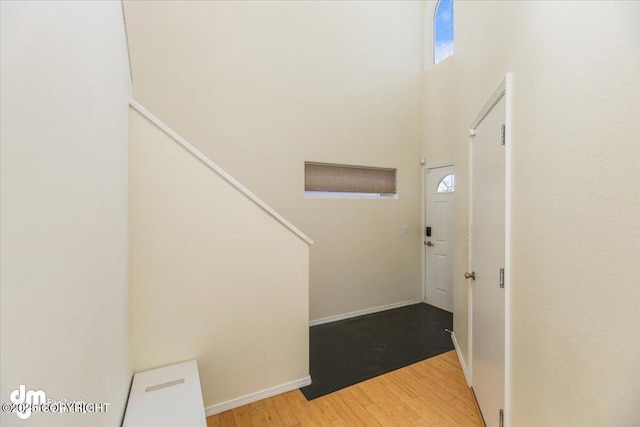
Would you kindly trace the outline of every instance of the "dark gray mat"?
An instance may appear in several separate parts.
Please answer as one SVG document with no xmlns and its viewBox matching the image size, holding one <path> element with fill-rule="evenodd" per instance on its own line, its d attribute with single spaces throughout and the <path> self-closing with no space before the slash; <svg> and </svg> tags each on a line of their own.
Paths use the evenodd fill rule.
<svg viewBox="0 0 640 427">
<path fill-rule="evenodd" d="M 307 399 L 311 400 L 354 384 L 454 349 L 450 335 L 444 329 L 453 330 L 453 314 L 423 303 L 322 325 L 310 327 L 310 373 L 313 384 L 300 389 Z"/>
</svg>

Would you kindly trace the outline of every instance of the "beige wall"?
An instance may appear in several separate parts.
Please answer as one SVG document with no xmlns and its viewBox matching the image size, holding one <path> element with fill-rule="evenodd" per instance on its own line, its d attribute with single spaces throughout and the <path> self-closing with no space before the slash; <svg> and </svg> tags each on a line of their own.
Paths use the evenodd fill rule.
<svg viewBox="0 0 640 427">
<path fill-rule="evenodd" d="M 437 66 L 427 67 L 425 83 L 426 111 L 424 153 L 432 161 L 456 160 L 456 196 L 455 331 L 466 356 L 467 328 L 466 285 L 461 277 L 466 268 L 467 179 L 467 127 L 507 71 L 513 73 L 513 143 L 512 312 L 512 398 L 511 418 L 513 426 L 551 425 L 566 426 L 637 425 L 637 403 L 640 399 L 638 356 L 640 349 L 640 283 L 636 275 L 640 251 L 640 149 L 635 130 L 640 112 L 640 2 L 455 2 L 455 55 Z"/>
<path fill-rule="evenodd" d="M 309 249 L 306 243 L 186 151 L 138 113 L 132 110 L 130 130 L 131 188 L 131 333 L 134 372 L 192 359 L 198 360 L 205 407 L 305 378 L 309 375 L 308 340 L 308 267 Z"/>
<path fill-rule="evenodd" d="M 111 404 L 107 414 L 33 414 L 26 422 L 2 411 L 1 425 L 83 426 L 88 425 L 120 426 L 131 378 L 128 342 L 128 194 L 127 101 L 131 91 L 121 7 L 118 2 L 51 2 L 2 2 L 1 11 L 1 304 L 1 402 L 9 402 L 9 393 L 23 383 L 29 389 L 43 389 L 51 399 L 72 398 Z"/>
<path fill-rule="evenodd" d="M 420 187 L 423 4 L 419 2 L 157 2 L 125 2 L 134 69 L 134 97 L 313 239 L 310 262 L 310 319 L 317 319 L 388 304 L 420 299 L 421 202 Z M 398 168 L 398 200 L 303 199 L 304 160 L 313 161 Z M 410 234 L 401 234 L 402 224 L 410 225 Z"/>
</svg>

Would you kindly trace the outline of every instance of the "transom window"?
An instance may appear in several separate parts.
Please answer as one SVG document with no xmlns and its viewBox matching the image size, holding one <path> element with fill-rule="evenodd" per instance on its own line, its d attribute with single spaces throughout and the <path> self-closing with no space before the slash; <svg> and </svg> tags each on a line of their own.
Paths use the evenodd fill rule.
<svg viewBox="0 0 640 427">
<path fill-rule="evenodd" d="M 434 16 L 434 64 L 436 64 L 453 54 L 454 50 L 454 25 L 453 0 L 439 0 L 436 6 Z"/>
<path fill-rule="evenodd" d="M 439 183 L 436 191 L 439 193 L 444 193 L 453 192 L 454 190 L 454 174 L 448 174 Z"/>
</svg>

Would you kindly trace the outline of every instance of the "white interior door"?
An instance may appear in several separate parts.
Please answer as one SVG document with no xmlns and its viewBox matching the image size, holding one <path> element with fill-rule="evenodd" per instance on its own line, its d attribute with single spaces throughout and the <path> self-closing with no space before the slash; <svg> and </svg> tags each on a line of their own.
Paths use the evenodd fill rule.
<svg viewBox="0 0 640 427">
<path fill-rule="evenodd" d="M 425 273 L 426 301 L 433 305 L 452 312 L 453 308 L 453 209 L 454 174 L 453 166 L 427 169 L 425 177 L 425 222 L 426 226 L 424 239 L 426 260 L 425 265 Z"/>
<path fill-rule="evenodd" d="M 470 252 L 470 267 L 476 278 L 470 280 L 472 315 L 471 335 L 472 339 L 472 370 L 472 385 L 487 427 L 499 427 L 500 411 L 504 408 L 505 390 L 504 383 L 505 373 L 505 293 L 501 285 L 504 281 L 505 253 L 505 147 L 502 143 L 501 134 L 506 115 L 505 98 L 503 97 L 476 128 L 476 133 L 471 142 L 471 161 Z"/>
</svg>

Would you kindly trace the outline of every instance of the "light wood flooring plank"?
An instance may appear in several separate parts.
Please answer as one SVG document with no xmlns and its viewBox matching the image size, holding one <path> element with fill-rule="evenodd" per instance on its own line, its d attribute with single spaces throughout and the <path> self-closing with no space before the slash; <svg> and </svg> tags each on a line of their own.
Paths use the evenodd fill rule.
<svg viewBox="0 0 640 427">
<path fill-rule="evenodd" d="M 482 427 L 482 423 L 470 390 L 467 385 L 455 351 L 451 351 L 357 384 L 308 402 L 299 389 L 208 417 L 206 427 L 294 427 L 298 426 L 319 427 L 391 427 L 395 426 L 438 427 L 462 426 L 467 427 Z"/>
<path fill-rule="evenodd" d="M 231 410 L 230 410 L 213 416 L 218 418 L 220 422 L 220 426 L 223 427 L 237 427 L 233 413 Z M 208 417 L 207 419 L 209 423 L 209 420 L 214 417 Z"/>
</svg>

